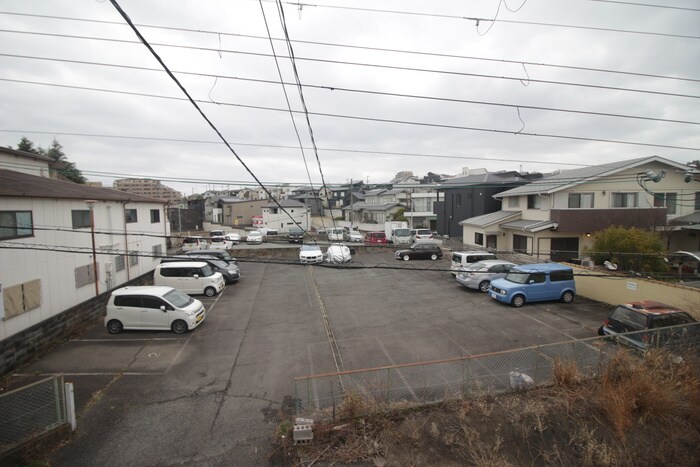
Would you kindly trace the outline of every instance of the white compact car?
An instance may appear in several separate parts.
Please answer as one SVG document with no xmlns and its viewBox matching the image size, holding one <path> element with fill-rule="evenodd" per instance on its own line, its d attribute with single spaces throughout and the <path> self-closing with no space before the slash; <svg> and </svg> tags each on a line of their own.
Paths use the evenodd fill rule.
<svg viewBox="0 0 700 467">
<path fill-rule="evenodd" d="M 154 285 L 173 287 L 188 294 L 203 294 L 209 297 L 214 296 L 223 290 L 225 286 L 225 282 L 222 274 L 218 272 L 214 272 L 210 265 L 205 262 L 194 260 L 190 262 L 168 262 L 157 265 L 154 272 Z"/>
<path fill-rule="evenodd" d="M 171 330 L 179 335 L 195 328 L 203 322 L 206 314 L 205 309 L 201 302 L 172 287 L 154 286 L 129 286 L 114 291 L 109 298 L 105 320 L 105 326 L 110 333 L 116 334 L 121 332 L 125 329 L 146 330 Z"/>
<path fill-rule="evenodd" d="M 263 242 L 263 236 L 261 232 L 259 231 L 250 231 L 252 232 L 248 232 L 246 239 L 246 243 L 251 244 L 262 244 Z"/>
<path fill-rule="evenodd" d="M 215 237 L 210 237 L 209 241 L 210 243 L 209 248 L 214 249 L 222 249 L 224 250 L 228 248 L 228 245 L 226 240 L 224 236 L 213 236 Z"/>
<path fill-rule="evenodd" d="M 241 237 L 239 233 L 235 232 L 229 232 L 224 236 L 225 240 L 235 245 L 239 244 L 241 241 Z"/>
<path fill-rule="evenodd" d="M 321 249 L 318 245 L 313 245 L 305 244 L 300 247 L 299 256 L 300 262 L 303 264 L 314 264 L 323 262 L 324 255 Z"/>
</svg>

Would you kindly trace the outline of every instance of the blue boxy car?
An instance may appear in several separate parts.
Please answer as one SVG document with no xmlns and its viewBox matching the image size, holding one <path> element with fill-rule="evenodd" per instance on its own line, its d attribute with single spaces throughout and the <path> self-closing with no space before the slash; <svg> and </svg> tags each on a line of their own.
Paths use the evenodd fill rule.
<svg viewBox="0 0 700 467">
<path fill-rule="evenodd" d="M 492 281 L 488 292 L 492 298 L 518 308 L 528 302 L 560 300 L 566 303 L 572 303 L 576 292 L 573 271 L 571 267 L 555 263 L 545 263 L 543 264 L 528 264 L 515 267 L 503 278 Z"/>
</svg>

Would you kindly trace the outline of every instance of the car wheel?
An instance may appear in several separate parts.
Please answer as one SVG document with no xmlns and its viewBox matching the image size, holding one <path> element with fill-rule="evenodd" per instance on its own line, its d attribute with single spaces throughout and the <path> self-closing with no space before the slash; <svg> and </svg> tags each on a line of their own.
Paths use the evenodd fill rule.
<svg viewBox="0 0 700 467">
<path fill-rule="evenodd" d="M 603 326 L 602 326 L 598 329 L 597 334 L 600 336 L 604 336 L 605 334 L 603 328 Z"/>
<path fill-rule="evenodd" d="M 437 260 L 437 256 L 436 254 L 432 254 L 430 258 L 430 259 L 434 261 Z"/>
<path fill-rule="evenodd" d="M 110 320 L 107 324 L 107 328 L 110 334 L 118 334 L 122 332 L 123 330 L 123 324 L 118 320 Z"/>
<path fill-rule="evenodd" d="M 511 305 L 517 308 L 518 307 L 522 307 L 525 303 L 525 297 L 522 295 L 517 295 L 513 297 L 511 301 Z"/>
<path fill-rule="evenodd" d="M 574 299 L 574 293 L 570 291 L 567 291 L 563 293 L 561 298 L 562 302 L 567 303 L 572 303 Z"/>
<path fill-rule="evenodd" d="M 172 332 L 176 334 L 184 334 L 188 329 L 187 323 L 185 321 L 181 320 L 177 320 L 172 323 L 171 328 Z"/>
<path fill-rule="evenodd" d="M 486 280 L 481 282 L 480 283 L 478 287 L 480 291 L 485 293 L 488 292 L 489 287 L 491 282 Z"/>
<path fill-rule="evenodd" d="M 216 295 L 216 289 L 213 287 L 206 287 L 204 291 L 204 295 L 208 297 L 212 297 Z"/>
<path fill-rule="evenodd" d="M 403 260 L 405 261 L 409 261 L 410 258 L 409 255 L 403 255 Z"/>
</svg>

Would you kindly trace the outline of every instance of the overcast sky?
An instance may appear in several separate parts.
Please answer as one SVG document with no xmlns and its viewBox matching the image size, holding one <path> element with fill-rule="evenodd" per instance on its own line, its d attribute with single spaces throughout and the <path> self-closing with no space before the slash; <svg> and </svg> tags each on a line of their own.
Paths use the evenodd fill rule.
<svg viewBox="0 0 700 467">
<path fill-rule="evenodd" d="M 325 181 L 330 185 L 360 179 L 374 183 L 388 181 L 398 172 L 458 174 L 465 167 L 498 170 L 547 171 L 655 155 L 683 163 L 700 158 L 700 0 L 645 1 L 677 8 L 646 7 L 623 2 L 584 0 L 460 0 L 456 1 L 356 0 L 321 0 L 300 8 L 290 2 L 281 2 Z M 55 136 L 68 156 L 88 178 L 109 186 L 115 178 L 133 176 L 182 179 L 165 183 L 187 194 L 242 183 L 254 186 L 253 179 L 209 126 L 108 1 L 82 0 L 0 0 L 0 145 L 16 147 L 22 135 L 46 148 Z M 308 176 L 280 81 L 259 0 L 136 1 L 120 0 L 119 4 L 248 167 L 264 183 L 308 184 Z M 321 178 L 289 59 L 285 41 L 273 41 L 294 116 L 312 181 L 317 185 Z M 284 38 L 276 3 L 261 2 L 272 38 Z M 367 48 L 393 49 L 422 54 L 372 50 Z M 606 70 L 625 73 L 590 71 L 579 68 Z M 532 107 L 577 111 L 537 110 Z M 612 32 L 600 28 L 638 32 Z"/>
</svg>

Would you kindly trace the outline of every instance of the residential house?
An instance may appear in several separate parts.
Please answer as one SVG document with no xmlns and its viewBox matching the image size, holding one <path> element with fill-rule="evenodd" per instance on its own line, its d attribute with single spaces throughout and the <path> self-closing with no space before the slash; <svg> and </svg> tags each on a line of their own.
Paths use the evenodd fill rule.
<svg viewBox="0 0 700 467">
<path fill-rule="evenodd" d="M 262 208 L 262 223 L 261 228 L 275 229 L 281 232 L 286 232 L 289 228 L 298 224 L 302 229 L 307 230 L 310 224 L 310 210 L 302 203 L 298 201 L 290 199 L 278 200 L 279 204 L 275 203 L 269 203 Z"/>
<path fill-rule="evenodd" d="M 50 172 L 49 164 L 53 160 L 45 155 L 37 154 L 6 148 L 0 147 L 0 169 L 7 169 L 31 175 L 46 177 L 51 177 Z"/>
<path fill-rule="evenodd" d="M 370 223 L 375 223 L 382 224 L 387 221 L 393 220 L 398 210 L 406 206 L 399 200 L 405 196 L 404 191 L 391 189 L 380 188 L 368 191 L 364 195 L 364 201 L 355 202 L 350 205 L 343 208 L 345 220 L 353 222 Z"/>
<path fill-rule="evenodd" d="M 700 250 L 697 201 L 700 191 L 700 181 L 691 175 L 687 166 L 657 156 L 653 156 L 575 169 L 565 170 L 532 183 L 497 193 L 494 197 L 502 201 L 502 209 L 496 212 L 468 218 L 459 223 L 463 226 L 463 240 L 465 244 L 526 253 L 540 258 L 558 261 L 580 257 L 584 248 L 592 246 L 596 233 L 612 225 L 653 229 L 663 232 L 669 249 Z M 677 225 L 677 219 L 688 219 L 687 225 Z"/>
<path fill-rule="evenodd" d="M 0 304 L 0 340 L 20 333 L 74 306 L 153 270 L 166 250 L 166 238 L 169 232 L 163 201 L 106 188 L 98 188 L 0 168 Z M 27 161 L 36 160 L 32 155 L 27 155 Z"/>
<path fill-rule="evenodd" d="M 445 180 L 437 188 L 438 196 L 434 204 L 434 212 L 437 217 L 437 230 L 438 234 L 450 237 L 458 237 L 462 235 L 462 227 L 459 221 L 501 210 L 501 202 L 493 197 L 498 193 L 527 183 L 531 180 L 542 176 L 539 174 L 523 174 L 513 171 L 488 172 L 482 168 L 476 170 L 466 171 L 464 175 Z"/>
<path fill-rule="evenodd" d="M 261 215 L 265 206 L 269 205 L 269 201 L 262 199 L 244 199 L 225 197 L 220 197 L 217 202 L 217 208 L 221 214 L 221 224 L 227 226 L 249 226 L 253 225 L 253 217 Z"/>
<path fill-rule="evenodd" d="M 312 216 L 320 216 L 324 215 L 324 211 L 323 200 L 320 195 L 318 188 L 306 187 L 298 187 L 292 191 L 288 198 L 289 199 L 298 201 L 308 208 Z"/>
</svg>

